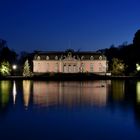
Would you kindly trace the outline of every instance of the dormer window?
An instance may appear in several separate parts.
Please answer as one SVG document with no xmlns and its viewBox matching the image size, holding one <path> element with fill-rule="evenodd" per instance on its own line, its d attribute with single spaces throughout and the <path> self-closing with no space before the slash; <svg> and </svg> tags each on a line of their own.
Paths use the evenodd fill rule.
<svg viewBox="0 0 140 140">
<path fill-rule="evenodd" d="M 72 53 L 70 52 L 68 52 L 68 56 L 72 56 Z"/>
<path fill-rule="evenodd" d="M 49 56 L 46 56 L 46 60 L 49 60 Z"/>
<path fill-rule="evenodd" d="M 102 60 L 102 56 L 101 57 L 100 55 L 99 60 Z"/>
<path fill-rule="evenodd" d="M 40 56 L 37 56 L 37 60 L 40 60 L 41 59 Z"/>
<path fill-rule="evenodd" d="M 84 58 L 84 56 L 82 56 L 81 59 L 82 61 Z"/>
<path fill-rule="evenodd" d="M 55 56 L 55 60 L 58 60 L 58 56 Z"/>
<path fill-rule="evenodd" d="M 92 56 L 91 55 L 90 60 L 93 60 L 95 58 Z"/>
</svg>

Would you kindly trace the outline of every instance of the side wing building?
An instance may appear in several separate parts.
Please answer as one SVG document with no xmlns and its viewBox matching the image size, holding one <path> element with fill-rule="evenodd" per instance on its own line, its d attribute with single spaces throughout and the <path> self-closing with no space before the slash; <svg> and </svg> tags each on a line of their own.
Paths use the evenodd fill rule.
<svg viewBox="0 0 140 140">
<path fill-rule="evenodd" d="M 108 62 L 106 56 L 100 53 L 96 52 L 76 52 L 72 50 L 68 50 L 63 52 L 57 51 L 56 53 L 55 51 L 49 52 L 39 52 L 39 51 L 35 53 L 33 61 L 33 72 L 36 73 L 87 73 L 93 73 L 103 75 L 105 75 L 107 71 L 108 67 Z"/>
</svg>

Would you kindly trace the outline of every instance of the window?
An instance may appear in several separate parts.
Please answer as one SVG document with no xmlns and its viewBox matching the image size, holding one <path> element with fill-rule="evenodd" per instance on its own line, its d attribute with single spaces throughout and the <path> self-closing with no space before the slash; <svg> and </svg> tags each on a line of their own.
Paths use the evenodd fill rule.
<svg viewBox="0 0 140 140">
<path fill-rule="evenodd" d="M 102 72 L 102 65 L 103 64 L 99 63 L 99 72 Z"/>
<path fill-rule="evenodd" d="M 85 65 L 86 64 L 82 63 L 81 68 L 81 72 L 84 72 L 85 70 Z"/>
<path fill-rule="evenodd" d="M 68 57 L 71 57 L 72 55 L 72 53 L 70 51 L 68 54 Z"/>
<path fill-rule="evenodd" d="M 68 65 L 68 72 L 72 73 L 70 72 L 72 72 L 71 65 Z"/>
<path fill-rule="evenodd" d="M 40 56 L 37 56 L 37 60 L 40 60 Z"/>
<path fill-rule="evenodd" d="M 58 56 L 55 56 L 55 60 L 58 60 Z"/>
<path fill-rule="evenodd" d="M 95 58 L 92 56 L 91 55 L 90 60 L 93 60 Z"/>
<path fill-rule="evenodd" d="M 49 60 L 49 56 L 46 56 L 46 60 Z"/>
<path fill-rule="evenodd" d="M 90 72 L 93 72 L 93 64 L 91 62 L 90 67 Z"/>
<path fill-rule="evenodd" d="M 77 72 L 77 68 L 76 64 L 74 65 L 73 66 L 73 71 L 74 73 Z"/>
<path fill-rule="evenodd" d="M 55 66 L 55 72 L 58 72 L 58 63 L 56 63 Z"/>
<path fill-rule="evenodd" d="M 84 58 L 84 56 L 82 56 L 81 59 L 82 61 Z"/>
<path fill-rule="evenodd" d="M 100 55 L 99 60 L 102 60 L 102 56 L 101 57 Z"/>
<path fill-rule="evenodd" d="M 49 63 L 47 63 L 47 72 L 49 72 Z"/>
<path fill-rule="evenodd" d="M 68 72 L 67 71 L 67 66 L 65 64 L 63 67 L 64 73 Z"/>
</svg>

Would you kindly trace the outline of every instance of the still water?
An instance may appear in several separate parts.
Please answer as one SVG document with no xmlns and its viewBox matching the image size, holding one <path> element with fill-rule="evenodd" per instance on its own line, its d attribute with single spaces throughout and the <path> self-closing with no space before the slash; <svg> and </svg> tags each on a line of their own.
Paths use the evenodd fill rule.
<svg viewBox="0 0 140 140">
<path fill-rule="evenodd" d="M 119 139 L 132 140 L 139 139 L 140 135 L 140 81 L 117 81 L 119 80 L 107 81 L 103 80 L 97 81 L 73 82 L 58 82 L 36 81 L 31 81 L 25 80 L 23 81 L 0 81 L 0 140 L 67 140 L 82 140 Z"/>
</svg>

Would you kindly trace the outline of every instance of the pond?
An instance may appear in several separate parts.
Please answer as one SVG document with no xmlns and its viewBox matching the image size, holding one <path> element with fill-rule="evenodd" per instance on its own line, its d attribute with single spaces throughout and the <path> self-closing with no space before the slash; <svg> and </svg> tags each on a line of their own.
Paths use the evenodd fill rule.
<svg viewBox="0 0 140 140">
<path fill-rule="evenodd" d="M 0 81 L 0 140 L 11 140 L 9 139 L 17 140 L 62 140 L 86 140 L 115 139 L 121 139 L 132 140 L 137 139 L 140 135 L 140 81 L 126 80 L 128 81 L 118 80 L 108 80 L 86 81 L 79 82 L 73 81 L 68 82 L 66 81 L 61 82 L 41 81 L 32 81 L 28 80 L 10 81 Z"/>
</svg>

